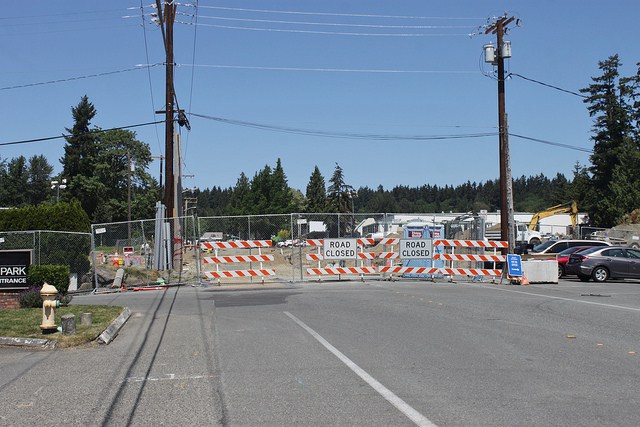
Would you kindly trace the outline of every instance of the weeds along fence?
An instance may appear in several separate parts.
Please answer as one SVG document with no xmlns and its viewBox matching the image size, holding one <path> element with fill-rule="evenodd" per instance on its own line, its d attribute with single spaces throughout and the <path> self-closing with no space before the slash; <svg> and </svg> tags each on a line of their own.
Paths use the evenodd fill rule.
<svg viewBox="0 0 640 427">
<path fill-rule="evenodd" d="M 96 224 L 92 225 L 91 239 L 92 243 L 91 257 L 96 273 L 93 278 L 95 288 L 101 287 L 101 282 L 113 277 L 119 268 L 124 268 L 132 282 L 148 284 L 156 281 L 160 278 L 181 281 L 199 280 L 199 253 L 197 249 L 197 222 L 194 216 L 141 220 Z"/>
<path fill-rule="evenodd" d="M 82 281 L 90 271 L 91 238 L 91 233 L 39 230 L 31 231 L 8 231 L 0 232 L 0 250 L 32 250 L 32 265 L 64 265 L 69 266 L 71 275 Z"/>
</svg>

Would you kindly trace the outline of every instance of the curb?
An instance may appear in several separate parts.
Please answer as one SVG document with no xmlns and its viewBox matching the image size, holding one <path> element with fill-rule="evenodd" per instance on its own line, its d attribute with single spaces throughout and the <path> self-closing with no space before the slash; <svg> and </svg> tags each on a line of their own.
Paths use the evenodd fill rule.
<svg viewBox="0 0 640 427">
<path fill-rule="evenodd" d="M 57 344 L 56 340 L 41 339 L 33 338 L 26 338 L 4 337 L 0 337 L 0 346 L 11 346 L 28 347 L 32 347 L 46 349 L 55 349 Z"/>
<path fill-rule="evenodd" d="M 25 347 L 47 349 L 55 349 L 57 345 L 57 341 L 53 340 L 33 338 L 0 337 L 0 346 Z M 95 341 L 101 344 L 108 344 L 115 338 L 122 327 L 131 315 L 131 310 L 127 307 L 125 307 L 122 312 L 100 335 Z"/>
<path fill-rule="evenodd" d="M 102 333 L 96 340 L 98 342 L 104 344 L 109 344 L 117 335 L 119 331 L 131 315 L 131 310 L 127 307 L 125 307 L 122 312 Z"/>
</svg>

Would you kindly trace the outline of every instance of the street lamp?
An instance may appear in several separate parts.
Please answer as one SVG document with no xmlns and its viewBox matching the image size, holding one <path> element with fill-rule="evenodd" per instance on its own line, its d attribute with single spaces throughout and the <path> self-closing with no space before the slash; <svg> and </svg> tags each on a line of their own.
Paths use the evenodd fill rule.
<svg viewBox="0 0 640 427">
<path fill-rule="evenodd" d="M 51 189 L 55 189 L 57 190 L 56 195 L 56 203 L 59 203 L 60 189 L 66 189 L 67 185 L 67 180 L 68 179 L 64 178 L 60 181 L 56 180 L 52 180 L 51 183 Z"/>
</svg>

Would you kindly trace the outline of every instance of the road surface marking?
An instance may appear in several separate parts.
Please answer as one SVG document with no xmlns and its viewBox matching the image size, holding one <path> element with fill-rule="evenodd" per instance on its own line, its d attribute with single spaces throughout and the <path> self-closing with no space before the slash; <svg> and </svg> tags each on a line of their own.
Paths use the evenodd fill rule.
<svg viewBox="0 0 640 427">
<path fill-rule="evenodd" d="M 214 375 L 200 375 L 180 376 L 173 374 L 165 374 L 165 377 L 131 377 L 125 378 L 123 382 L 146 382 L 174 380 L 188 380 L 201 379 L 212 378 Z"/>
<path fill-rule="evenodd" d="M 418 426 L 436 426 L 432 422 L 413 408 L 376 380 L 337 349 L 311 328 L 303 322 L 290 313 L 285 311 L 284 313 L 313 337 L 328 350 L 390 403 L 411 420 Z"/>
<path fill-rule="evenodd" d="M 627 310 L 633 311 L 640 312 L 640 308 L 623 306 L 611 304 L 602 303 L 590 301 L 586 301 L 575 299 L 570 298 L 538 294 L 530 292 L 521 291 L 509 289 L 503 289 L 494 287 L 486 286 L 480 286 L 482 288 L 508 292 L 518 293 L 528 295 L 546 298 L 560 300 L 569 301 L 579 303 L 588 304 L 606 307 Z"/>
</svg>

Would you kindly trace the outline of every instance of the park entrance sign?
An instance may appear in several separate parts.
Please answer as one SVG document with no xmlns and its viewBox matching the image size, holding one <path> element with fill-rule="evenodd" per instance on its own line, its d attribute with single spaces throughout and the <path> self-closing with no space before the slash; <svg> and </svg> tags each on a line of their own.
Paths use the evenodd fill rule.
<svg viewBox="0 0 640 427">
<path fill-rule="evenodd" d="M 27 280 L 27 274 L 32 258 L 32 250 L 0 250 L 0 290 L 20 289 L 24 289 L 28 287 Z"/>
</svg>

